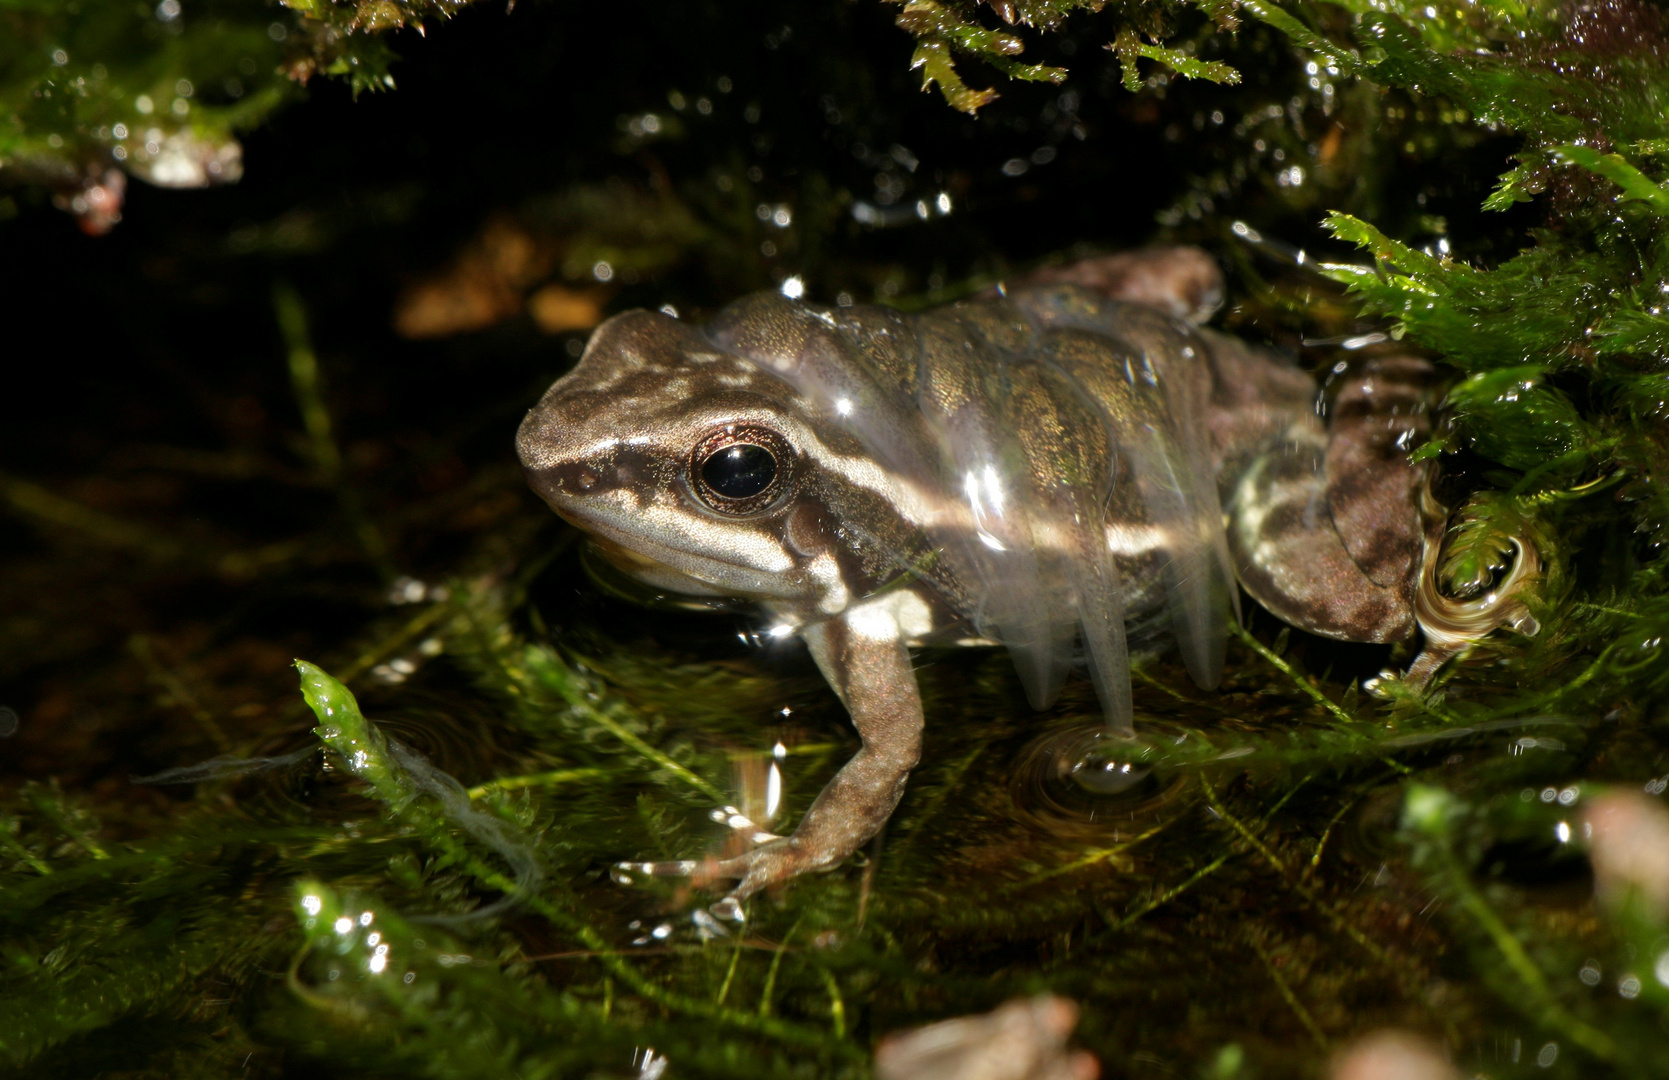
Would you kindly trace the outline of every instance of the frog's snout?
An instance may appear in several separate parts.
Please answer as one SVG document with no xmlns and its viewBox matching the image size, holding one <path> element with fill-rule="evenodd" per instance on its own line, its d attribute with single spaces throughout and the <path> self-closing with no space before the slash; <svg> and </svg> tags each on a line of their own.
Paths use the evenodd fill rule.
<svg viewBox="0 0 1669 1080">
<path fill-rule="evenodd" d="M 530 486 L 555 507 L 557 500 L 582 497 L 597 490 L 607 473 L 606 464 L 594 447 L 590 453 L 580 442 L 583 433 L 563 408 L 554 407 L 548 394 L 547 399 L 527 414 L 517 432 L 517 451 Z"/>
<path fill-rule="evenodd" d="M 590 452 L 576 452 L 569 455 L 547 445 L 530 451 L 524 447 L 521 457 L 528 485 L 559 513 L 566 511 L 580 512 L 588 504 L 624 493 L 639 493 L 654 470 L 642 455 L 624 452 L 615 447 L 594 449 Z"/>
<path fill-rule="evenodd" d="M 523 464 L 529 486 L 554 507 L 568 506 L 617 491 L 635 489 L 639 471 L 631 461 L 611 460 L 600 457 L 539 464 Z"/>
</svg>

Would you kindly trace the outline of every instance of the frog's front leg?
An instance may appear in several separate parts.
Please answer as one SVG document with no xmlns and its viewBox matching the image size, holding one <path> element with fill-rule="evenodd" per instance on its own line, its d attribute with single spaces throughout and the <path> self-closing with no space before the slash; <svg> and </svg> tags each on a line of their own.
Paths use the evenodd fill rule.
<svg viewBox="0 0 1669 1080">
<path fill-rule="evenodd" d="M 715 877 L 738 877 L 742 880 L 715 910 L 739 916 L 739 902 L 761 889 L 811 871 L 827 870 L 847 858 L 878 833 L 902 796 L 909 772 L 919 761 L 924 715 L 904 632 L 887 603 L 871 601 L 848 610 L 844 615 L 808 626 L 802 633 L 818 666 L 848 709 L 864 745 L 825 787 L 790 837 L 774 840 L 706 869 Z"/>
</svg>

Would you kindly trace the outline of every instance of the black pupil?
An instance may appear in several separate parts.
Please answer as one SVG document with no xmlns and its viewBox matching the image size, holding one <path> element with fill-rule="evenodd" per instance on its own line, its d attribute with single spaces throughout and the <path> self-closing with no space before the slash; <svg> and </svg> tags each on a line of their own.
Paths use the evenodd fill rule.
<svg viewBox="0 0 1669 1080">
<path fill-rule="evenodd" d="M 747 499 L 762 493 L 771 485 L 776 473 L 776 460 L 768 449 L 754 444 L 738 443 L 724 448 L 709 456 L 701 467 L 702 479 L 711 490 L 722 497 L 733 499 Z"/>
</svg>

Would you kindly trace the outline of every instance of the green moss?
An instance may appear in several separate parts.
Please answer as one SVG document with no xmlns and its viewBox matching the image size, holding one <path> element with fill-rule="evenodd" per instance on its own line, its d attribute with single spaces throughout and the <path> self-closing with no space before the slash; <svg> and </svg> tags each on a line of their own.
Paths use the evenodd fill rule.
<svg viewBox="0 0 1669 1080">
<path fill-rule="evenodd" d="M 109 171 L 120 170 L 163 187 L 193 187 L 237 181 L 243 170 L 237 135 L 259 125 L 302 95 L 304 85 L 316 74 L 346 79 L 356 93 L 393 87 L 389 66 L 395 56 L 380 35 L 392 30 L 452 16 L 462 5 L 451 0 L 367 0 L 358 4 L 297 2 L 286 10 L 235 0 L 168 0 L 153 5 L 126 0 L 7 0 L 0 4 L 0 169 L 57 190 L 90 231 L 103 232 L 120 218 L 121 190 L 113 191 L 113 205 L 87 202 L 95 184 L 110 190 Z"/>
</svg>

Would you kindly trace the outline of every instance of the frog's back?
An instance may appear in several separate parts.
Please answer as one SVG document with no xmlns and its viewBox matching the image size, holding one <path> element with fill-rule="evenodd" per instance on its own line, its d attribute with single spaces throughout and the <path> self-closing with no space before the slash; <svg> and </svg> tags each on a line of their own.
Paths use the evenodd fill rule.
<svg viewBox="0 0 1669 1080">
<path fill-rule="evenodd" d="M 1099 693 L 1115 727 L 1131 725 L 1126 622 L 1163 608 L 1194 678 L 1210 687 L 1220 678 L 1227 625 L 1235 595 L 1216 483 L 1210 400 L 1216 392 L 1210 343 L 1191 326 L 1150 306 L 1120 302 L 1070 283 L 1018 291 L 1007 297 L 957 304 L 912 317 L 875 307 L 820 309 L 761 294 L 730 306 L 708 329 L 716 343 L 769 369 L 814 402 L 829 422 L 851 431 L 881 465 L 916 487 L 936 492 L 944 509 L 926 530 L 937 560 L 931 576 L 942 594 L 980 633 L 1009 647 L 1034 705 L 1046 705 L 1057 694 L 1081 642 Z M 917 552 L 894 551 L 896 564 L 916 569 Z"/>
</svg>

